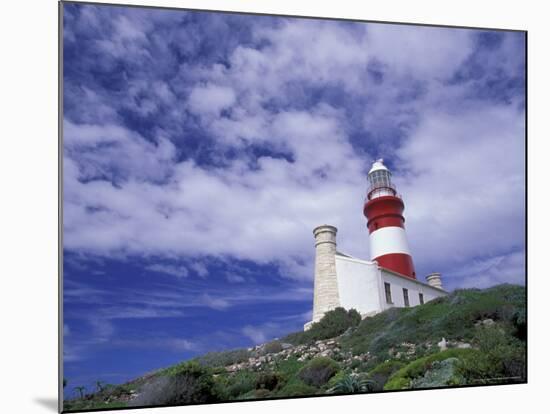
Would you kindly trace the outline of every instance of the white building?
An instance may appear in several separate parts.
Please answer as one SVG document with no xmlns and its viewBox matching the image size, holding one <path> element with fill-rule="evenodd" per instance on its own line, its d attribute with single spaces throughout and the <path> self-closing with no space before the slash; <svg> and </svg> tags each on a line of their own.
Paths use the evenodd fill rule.
<svg viewBox="0 0 550 414">
<path fill-rule="evenodd" d="M 363 317 L 371 316 L 392 307 L 405 307 L 419 305 L 448 294 L 442 287 L 440 273 L 432 273 L 426 277 L 427 283 L 417 280 L 405 235 L 403 211 L 404 203 L 391 182 L 391 172 L 383 164 L 383 160 L 377 160 L 369 173 L 370 186 L 365 204 L 364 213 L 368 221 L 371 244 L 371 261 L 355 258 L 336 251 L 336 227 L 325 224 L 314 229 L 315 247 L 314 303 L 312 321 L 305 324 L 303 329 L 308 330 L 312 323 L 319 321 L 325 313 L 338 307 L 357 310 Z"/>
</svg>

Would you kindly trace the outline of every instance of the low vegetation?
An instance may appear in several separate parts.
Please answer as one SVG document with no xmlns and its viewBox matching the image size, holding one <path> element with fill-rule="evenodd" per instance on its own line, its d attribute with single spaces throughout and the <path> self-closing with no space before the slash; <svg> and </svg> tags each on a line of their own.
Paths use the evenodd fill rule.
<svg viewBox="0 0 550 414">
<path fill-rule="evenodd" d="M 319 340 L 327 339 L 339 336 L 349 329 L 358 325 L 361 321 L 361 315 L 354 309 L 347 311 L 343 308 L 340 307 L 328 313 L 318 322 L 313 324 L 309 330 L 302 332 L 297 332 L 289 335 L 283 338 L 282 341 L 297 345 L 310 343 Z"/>
<path fill-rule="evenodd" d="M 334 309 L 306 332 L 298 332 L 253 348 L 209 353 L 121 385 L 110 385 L 98 380 L 92 391 L 72 382 L 66 389 L 72 389 L 78 397 L 64 401 L 64 411 L 138 406 L 176 405 L 238 400 L 333 394 L 342 394 L 467 385 L 507 384 L 526 381 L 526 343 L 525 288 L 518 286 L 503 285 L 484 290 L 474 289 L 458 290 L 447 296 L 413 308 L 394 308 L 363 320 L 355 310 Z"/>
</svg>

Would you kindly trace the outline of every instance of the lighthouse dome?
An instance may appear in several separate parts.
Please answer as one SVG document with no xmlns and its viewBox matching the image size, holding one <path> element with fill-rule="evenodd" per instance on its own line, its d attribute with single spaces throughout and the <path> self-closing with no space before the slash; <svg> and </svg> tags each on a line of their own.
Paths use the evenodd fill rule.
<svg viewBox="0 0 550 414">
<path fill-rule="evenodd" d="M 368 174 L 370 175 L 372 173 L 376 171 L 382 170 L 387 171 L 389 172 L 388 168 L 383 164 L 383 159 L 379 158 L 381 159 L 377 159 L 373 164 Z"/>
</svg>

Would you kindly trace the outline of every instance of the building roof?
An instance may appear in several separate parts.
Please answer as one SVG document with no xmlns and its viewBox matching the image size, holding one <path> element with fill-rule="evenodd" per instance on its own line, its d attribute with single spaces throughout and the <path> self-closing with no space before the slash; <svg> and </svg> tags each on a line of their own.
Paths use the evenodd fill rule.
<svg viewBox="0 0 550 414">
<path fill-rule="evenodd" d="M 336 251 L 336 255 L 350 258 L 354 258 L 352 256 L 345 254 L 339 251 Z"/>
</svg>

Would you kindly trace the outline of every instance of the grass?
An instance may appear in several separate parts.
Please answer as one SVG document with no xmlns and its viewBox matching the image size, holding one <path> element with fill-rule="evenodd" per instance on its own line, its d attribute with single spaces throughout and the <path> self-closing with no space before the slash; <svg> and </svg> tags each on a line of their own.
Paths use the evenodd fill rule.
<svg viewBox="0 0 550 414">
<path fill-rule="evenodd" d="M 525 291 L 523 287 L 508 285 L 502 285 L 485 290 L 471 289 L 455 291 L 447 297 L 438 298 L 423 305 L 411 308 L 394 308 L 363 320 L 352 334 L 341 339 L 342 349 L 351 351 L 355 356 L 369 352 L 378 357 L 378 362 L 389 359 L 388 350 L 405 342 L 419 344 L 428 341 L 438 341 L 442 338 L 467 341 L 471 340 L 475 337 L 476 331 L 475 323 L 488 318 L 508 324 L 517 325 L 525 309 Z M 424 351 L 429 354 L 429 349 Z"/>
<path fill-rule="evenodd" d="M 114 386 L 86 397 L 65 402 L 65 411 L 125 407 L 127 399 L 132 391 L 140 392 L 156 379 L 176 378 L 184 374 L 201 381 L 209 388 L 200 391 L 209 392 L 220 401 L 323 394 L 349 377 L 353 370 L 358 371 L 360 379 L 372 381 L 376 390 L 392 390 L 425 386 L 445 386 L 455 381 L 466 384 L 488 384 L 510 376 L 516 382 L 525 381 L 525 344 L 526 328 L 525 305 L 525 288 L 520 286 L 501 285 L 487 289 L 467 289 L 454 291 L 449 295 L 412 308 L 393 308 L 360 321 L 354 311 L 334 310 L 308 331 L 289 334 L 279 341 L 273 341 L 258 351 L 238 349 L 221 352 L 212 352 L 185 362 L 158 371 L 125 384 Z M 341 350 L 334 358 L 320 367 L 315 367 L 316 358 L 306 362 L 298 360 L 299 355 L 290 356 L 286 360 L 276 356 L 269 368 L 265 366 L 259 371 L 247 368 L 230 373 L 226 371 L 225 366 L 246 361 L 252 356 L 281 350 L 281 343 L 310 344 L 316 340 L 333 338 Z M 441 352 L 436 344 L 444 337 L 448 340 L 463 341 L 472 344 L 470 349 L 453 348 Z M 493 321 L 490 327 L 478 322 L 486 319 Z M 360 360 L 349 360 L 349 354 L 362 356 Z M 331 368 L 328 375 L 321 375 L 326 367 Z"/>
</svg>

